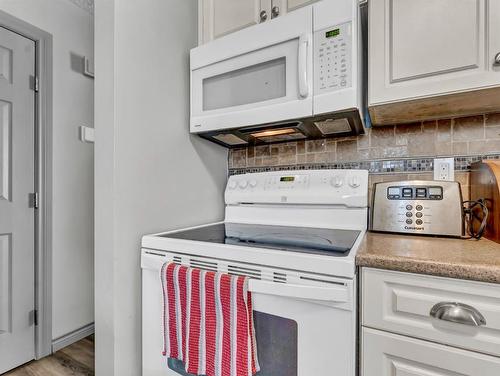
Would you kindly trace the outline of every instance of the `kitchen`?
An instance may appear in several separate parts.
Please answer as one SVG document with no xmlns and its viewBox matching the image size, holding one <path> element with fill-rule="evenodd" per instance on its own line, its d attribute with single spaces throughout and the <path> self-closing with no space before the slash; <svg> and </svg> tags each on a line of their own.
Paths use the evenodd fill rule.
<svg viewBox="0 0 500 376">
<path fill-rule="evenodd" d="M 254 374 L 264 376 L 499 375 L 500 369 L 500 250 L 498 169 L 500 156 L 500 25 L 500 0 L 153 0 L 141 1 L 96 0 L 94 14 L 95 238 L 95 375 L 169 375 Z M 233 306 L 235 295 L 245 311 Z"/>
<path fill-rule="evenodd" d="M 495 192 L 498 144 L 493 138 L 498 128 L 500 54 L 492 20 L 500 15 L 497 3 L 429 1 L 373 1 L 344 1 L 296 2 L 277 1 L 236 3 L 214 2 L 201 10 L 201 44 L 190 51 L 190 131 L 229 149 L 229 178 L 225 192 L 225 221 L 145 236 L 142 241 L 143 295 L 143 374 L 158 375 L 165 373 L 164 357 L 154 352 L 161 344 L 154 318 L 162 315 L 156 276 L 166 262 L 193 269 L 249 277 L 259 367 L 257 375 L 343 375 L 438 374 L 494 375 L 500 371 L 497 328 L 499 246 L 490 240 L 464 240 L 483 236 L 488 214 Z M 168 375 L 213 374 L 205 364 L 191 365 L 191 355 L 171 353 L 173 327 L 165 325 L 165 347 Z M 163 309 L 166 322 L 172 322 L 167 309 L 174 302 L 165 296 Z M 178 283 L 166 274 L 163 287 Z M 448 11 L 453 14 L 445 25 L 442 21 Z M 487 195 L 484 179 L 494 188 Z M 496 235 L 486 230 L 486 237 L 496 240 Z"/>
</svg>

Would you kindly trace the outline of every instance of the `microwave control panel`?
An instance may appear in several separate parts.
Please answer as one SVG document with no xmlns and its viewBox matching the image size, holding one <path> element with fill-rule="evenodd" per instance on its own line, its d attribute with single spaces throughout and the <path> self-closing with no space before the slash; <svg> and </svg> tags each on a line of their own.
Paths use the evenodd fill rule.
<svg viewBox="0 0 500 376">
<path fill-rule="evenodd" d="M 314 70 L 314 80 L 315 94 L 337 91 L 352 87 L 352 22 L 348 22 L 343 24 L 335 26 L 315 32 L 314 39 L 314 59 L 315 63 Z"/>
</svg>

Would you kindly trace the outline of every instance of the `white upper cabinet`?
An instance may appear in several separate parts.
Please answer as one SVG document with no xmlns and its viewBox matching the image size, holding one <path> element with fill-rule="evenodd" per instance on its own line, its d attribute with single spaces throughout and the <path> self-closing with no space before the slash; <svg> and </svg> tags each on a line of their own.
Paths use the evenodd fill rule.
<svg viewBox="0 0 500 376">
<path fill-rule="evenodd" d="M 303 6 L 311 4 L 319 0 L 199 0 L 199 7 L 200 11 L 199 20 L 201 33 L 199 39 L 200 44 L 206 43 L 212 40 L 247 27 L 260 23 L 269 21 L 273 19 L 284 15 Z"/>
<path fill-rule="evenodd" d="M 371 106 L 486 88 L 500 85 L 500 48 L 500 0 L 369 0 L 369 101 Z"/>
<path fill-rule="evenodd" d="M 271 0 L 201 0 L 202 11 L 200 17 L 202 33 L 202 42 L 205 43 L 211 40 L 252 25 L 254 25 L 260 22 L 260 13 L 263 4 L 265 9 L 268 2 L 270 4 Z M 264 20 L 267 14 L 263 13 L 262 17 Z"/>
<path fill-rule="evenodd" d="M 297 9 L 303 6 L 311 4 L 319 0 L 273 0 L 273 3 L 281 3 L 281 8 L 285 10 L 285 12 L 289 12 Z"/>
</svg>

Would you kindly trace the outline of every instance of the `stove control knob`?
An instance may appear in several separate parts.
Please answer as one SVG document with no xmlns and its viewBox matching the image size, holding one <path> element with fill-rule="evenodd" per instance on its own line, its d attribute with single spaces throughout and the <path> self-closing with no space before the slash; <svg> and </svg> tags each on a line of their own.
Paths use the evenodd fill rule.
<svg viewBox="0 0 500 376">
<path fill-rule="evenodd" d="M 259 183 L 255 180 L 250 180 L 249 184 L 251 188 L 255 188 L 258 184 Z"/>
<path fill-rule="evenodd" d="M 241 189 L 245 189 L 248 185 L 248 182 L 246 180 L 242 180 L 238 182 L 240 183 L 238 184 Z"/>
<path fill-rule="evenodd" d="M 349 185 L 353 188 L 356 188 L 360 186 L 360 180 L 358 176 L 352 176 L 349 181 Z"/>
<path fill-rule="evenodd" d="M 343 184 L 343 178 L 340 176 L 334 176 L 331 180 L 331 185 L 337 188 L 340 188 Z"/>
<path fill-rule="evenodd" d="M 237 186 L 237 182 L 233 180 L 231 180 L 228 185 L 228 186 L 230 190 L 234 190 Z"/>
</svg>

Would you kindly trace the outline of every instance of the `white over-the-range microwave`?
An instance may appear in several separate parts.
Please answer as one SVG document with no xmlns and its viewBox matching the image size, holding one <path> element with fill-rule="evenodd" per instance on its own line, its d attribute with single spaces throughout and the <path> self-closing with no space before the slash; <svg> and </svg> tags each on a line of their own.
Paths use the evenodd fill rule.
<svg viewBox="0 0 500 376">
<path fill-rule="evenodd" d="M 366 91 L 363 86 L 366 62 L 363 51 L 364 10 L 359 7 L 358 0 L 323 0 L 278 18 L 233 33 L 191 50 L 191 108 L 190 131 L 227 147 L 238 147 L 278 142 L 351 135 L 365 132 L 363 118 Z"/>
</svg>

